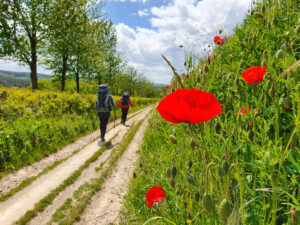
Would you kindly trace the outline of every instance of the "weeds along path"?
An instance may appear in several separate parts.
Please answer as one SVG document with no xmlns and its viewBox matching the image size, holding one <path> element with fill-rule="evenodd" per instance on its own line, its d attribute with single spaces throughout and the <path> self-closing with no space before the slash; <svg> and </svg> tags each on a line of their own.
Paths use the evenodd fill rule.
<svg viewBox="0 0 300 225">
<path fill-rule="evenodd" d="M 92 178 L 94 174 L 91 170 L 95 170 L 95 164 L 99 165 L 100 161 L 105 161 L 110 154 L 110 150 L 104 151 L 94 163 L 88 164 L 86 168 L 84 167 L 79 177 L 69 184 L 66 180 L 72 176 L 73 176 L 74 172 L 82 167 L 93 155 L 99 151 L 100 145 L 97 139 L 89 144 L 76 154 L 72 156 L 49 172 L 31 183 L 31 184 L 8 199 L 0 204 L 0 213 L 1 211 L 0 222 L 1 225 L 8 225 L 18 220 L 29 210 L 34 209 L 36 203 L 39 203 L 45 196 L 49 196 L 50 191 L 52 193 L 55 189 L 65 183 L 67 183 L 66 188 L 71 185 L 72 185 L 74 189 L 82 183 Z M 117 126 L 107 132 L 106 136 L 107 140 L 115 137 L 116 140 L 112 143 L 117 144 L 122 139 L 122 135 L 129 129 L 125 126 Z M 139 114 L 128 121 L 128 125 L 137 120 L 144 118 L 148 114 L 152 107 L 147 107 Z M 72 188 L 69 191 L 64 194 L 72 193 Z M 44 221 L 37 224 L 43 224 L 46 222 Z M 66 197 L 59 195 L 61 199 Z M 59 201 L 59 198 L 52 199 L 55 200 Z M 51 200 L 50 202 L 47 204 L 51 204 Z"/>
<path fill-rule="evenodd" d="M 123 198 L 127 191 L 127 187 L 130 180 L 132 178 L 138 156 L 137 155 L 140 145 L 142 144 L 144 133 L 147 127 L 150 116 L 148 116 L 141 126 L 140 126 L 133 139 L 127 147 L 125 151 L 117 161 L 115 167 L 107 178 L 103 183 L 100 191 L 95 194 L 92 198 L 90 203 L 85 210 L 76 224 L 85 225 L 94 224 L 101 225 L 114 224 L 118 224 L 122 208 L 123 202 Z"/>
<path fill-rule="evenodd" d="M 41 160 L 31 165 L 21 169 L 13 173 L 8 174 L 3 177 L 0 181 L 0 191 L 1 189 L 0 198 L 4 195 L 11 190 L 21 184 L 25 180 L 37 176 L 49 167 L 54 163 L 67 158 L 76 152 L 81 150 L 87 145 L 94 140 L 99 137 L 99 129 L 90 134 L 80 138 L 76 141 L 66 146 L 60 150 Z M 138 114 L 147 108 L 138 111 L 129 115 L 129 116 L 133 116 Z M 108 123 L 108 130 L 113 128 L 114 122 Z M 120 119 L 116 120 L 116 125 L 120 126 L 119 125 Z"/>
</svg>

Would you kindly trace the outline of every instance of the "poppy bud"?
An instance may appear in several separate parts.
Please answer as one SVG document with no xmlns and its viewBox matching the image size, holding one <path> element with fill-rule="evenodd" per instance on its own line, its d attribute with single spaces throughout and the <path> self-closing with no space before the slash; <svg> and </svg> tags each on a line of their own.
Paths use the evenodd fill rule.
<svg viewBox="0 0 300 225">
<path fill-rule="evenodd" d="M 189 160 L 188 165 L 189 168 L 191 168 L 193 164 L 191 160 Z"/>
<path fill-rule="evenodd" d="M 221 126 L 219 122 L 216 122 L 214 126 L 215 132 L 218 133 L 220 132 L 221 128 Z"/>
<path fill-rule="evenodd" d="M 250 15 L 253 16 L 254 12 L 252 9 Z"/>
<path fill-rule="evenodd" d="M 196 145 L 194 139 L 191 139 L 190 144 L 189 144 L 191 149 L 194 150 L 194 149 Z"/>
<path fill-rule="evenodd" d="M 213 198 L 210 194 L 205 192 L 202 198 L 202 206 L 207 213 L 211 215 L 213 213 L 214 209 L 214 202 Z"/>
<path fill-rule="evenodd" d="M 277 59 L 279 59 L 283 58 L 284 53 L 282 49 L 281 49 L 277 51 L 275 56 L 276 56 Z"/>
<path fill-rule="evenodd" d="M 220 34 L 222 34 L 222 30 L 220 28 L 219 33 Z"/>
<path fill-rule="evenodd" d="M 262 13 L 260 12 L 255 12 L 254 15 L 256 18 L 263 18 L 264 17 Z"/>
<path fill-rule="evenodd" d="M 172 173 L 170 168 L 168 168 L 166 174 L 167 172 L 167 177 L 171 177 Z"/>
<path fill-rule="evenodd" d="M 253 140 L 254 134 L 255 133 L 251 130 L 248 131 L 248 136 L 249 140 Z"/>
<path fill-rule="evenodd" d="M 274 16 L 272 21 L 273 25 L 277 25 L 277 21 L 278 23 L 277 19 L 277 18 L 278 17 Z"/>
<path fill-rule="evenodd" d="M 173 180 L 174 179 L 175 179 L 177 173 L 177 169 L 174 165 L 171 170 Z"/>
<path fill-rule="evenodd" d="M 267 151 L 265 154 L 264 159 L 264 163 L 266 168 L 269 168 L 270 162 L 270 153 Z"/>
<path fill-rule="evenodd" d="M 271 29 L 271 25 L 268 21 L 267 27 L 269 31 Z"/>
<path fill-rule="evenodd" d="M 233 58 L 233 56 L 231 55 L 229 55 L 229 61 L 232 62 Z"/>
<path fill-rule="evenodd" d="M 262 13 L 265 13 L 266 8 L 264 4 L 262 6 Z"/>
<path fill-rule="evenodd" d="M 209 65 L 211 61 L 209 57 L 208 56 L 206 60 Z"/>
<path fill-rule="evenodd" d="M 197 83 L 200 83 L 201 79 L 200 80 L 200 75 L 199 72 L 196 78 Z"/>
<path fill-rule="evenodd" d="M 220 218 L 223 222 L 226 222 L 232 211 L 231 205 L 230 204 L 228 200 L 224 199 L 221 203 L 218 209 L 218 214 Z"/>
<path fill-rule="evenodd" d="M 140 161 L 139 166 L 141 169 L 143 166 L 143 165 L 142 161 Z"/>
<path fill-rule="evenodd" d="M 230 166 L 226 160 L 224 161 L 223 161 L 222 165 L 222 169 L 224 173 L 224 174 L 228 174 Z"/>
<path fill-rule="evenodd" d="M 174 189 L 175 185 L 175 180 L 172 178 L 170 181 L 170 184 Z"/>
<path fill-rule="evenodd" d="M 133 172 L 133 178 L 135 179 L 137 176 L 135 172 Z"/>
<path fill-rule="evenodd" d="M 290 109 L 290 108 L 292 104 L 292 100 L 289 96 L 285 98 L 283 102 L 284 108 L 287 109 L 285 108 L 289 109 Z"/>
<path fill-rule="evenodd" d="M 298 25 L 295 29 L 295 31 L 297 34 L 300 33 L 300 25 Z"/>
<path fill-rule="evenodd" d="M 239 83 L 239 79 L 240 78 L 236 77 L 235 82 L 235 83 L 238 87 Z"/>
<path fill-rule="evenodd" d="M 175 136 L 171 135 L 169 135 L 169 138 L 173 144 L 177 144 L 177 140 Z"/>
<path fill-rule="evenodd" d="M 271 88 L 269 92 L 269 95 L 272 96 L 275 94 L 275 89 L 274 85 L 275 87 L 274 82 L 272 82 L 272 84 Z"/>
<path fill-rule="evenodd" d="M 195 185 L 195 180 L 194 176 L 190 173 L 187 174 L 187 179 L 189 183 Z"/>
<path fill-rule="evenodd" d="M 200 198 L 200 196 L 199 192 L 196 192 L 195 195 L 195 200 L 198 202 Z"/>
<path fill-rule="evenodd" d="M 204 72 L 207 73 L 209 72 L 209 69 L 207 64 L 205 64 L 204 68 Z"/>
</svg>

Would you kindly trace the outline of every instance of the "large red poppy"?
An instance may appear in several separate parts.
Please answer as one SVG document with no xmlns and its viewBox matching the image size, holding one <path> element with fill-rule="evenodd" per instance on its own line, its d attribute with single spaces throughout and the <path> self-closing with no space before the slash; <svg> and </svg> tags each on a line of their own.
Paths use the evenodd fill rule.
<svg viewBox="0 0 300 225">
<path fill-rule="evenodd" d="M 157 107 L 157 109 L 161 116 L 166 120 L 173 123 L 179 123 L 186 122 L 195 123 L 205 122 L 222 113 L 222 109 L 221 105 L 213 95 L 207 92 L 201 90 L 191 89 L 177 89 L 177 90 L 168 95 L 161 101 Z"/>
<path fill-rule="evenodd" d="M 163 199 L 166 199 L 164 192 L 164 191 L 161 187 L 157 186 L 153 186 L 155 187 L 150 188 L 147 193 L 146 196 L 146 200 L 148 203 L 148 207 L 151 208 L 154 202 L 157 202 Z"/>
<path fill-rule="evenodd" d="M 216 36 L 214 38 L 214 43 L 219 45 L 223 45 L 224 43 L 224 39 L 220 38 L 222 37 Z"/>
<path fill-rule="evenodd" d="M 262 80 L 264 76 L 266 71 L 266 67 L 255 66 L 255 67 L 248 68 L 247 70 L 242 73 L 242 78 L 249 84 L 258 84 L 258 82 Z"/>
</svg>

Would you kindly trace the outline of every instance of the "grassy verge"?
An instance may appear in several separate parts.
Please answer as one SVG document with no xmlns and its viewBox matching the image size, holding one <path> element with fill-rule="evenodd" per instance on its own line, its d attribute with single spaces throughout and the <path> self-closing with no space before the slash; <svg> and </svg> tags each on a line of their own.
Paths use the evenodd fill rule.
<svg viewBox="0 0 300 225">
<path fill-rule="evenodd" d="M 112 171 L 116 163 L 116 162 L 126 149 L 133 139 L 137 131 L 142 124 L 144 120 L 140 120 L 136 125 L 131 127 L 127 134 L 125 136 L 123 140 L 112 152 L 109 160 L 107 164 L 104 168 L 102 172 L 100 177 L 92 180 L 91 182 L 87 182 L 79 187 L 79 189 L 75 191 L 72 198 L 68 198 L 62 206 L 53 214 L 52 219 L 49 224 L 62 224 L 66 225 L 68 224 L 72 224 L 76 221 L 80 220 L 80 216 L 86 206 L 94 194 L 101 189 L 102 184 L 105 179 Z"/>
</svg>

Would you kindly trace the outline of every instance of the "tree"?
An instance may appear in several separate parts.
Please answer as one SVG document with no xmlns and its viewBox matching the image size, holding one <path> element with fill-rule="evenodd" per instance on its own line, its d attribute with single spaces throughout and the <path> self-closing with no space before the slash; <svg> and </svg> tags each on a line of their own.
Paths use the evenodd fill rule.
<svg viewBox="0 0 300 225">
<path fill-rule="evenodd" d="M 30 75 L 32 85 L 32 89 L 38 89 L 37 63 L 40 47 L 48 33 L 48 29 L 45 23 L 45 17 L 48 12 L 51 0 L 6 0 L 0 2 L 0 45 L 2 49 L 0 53 L 2 57 L 8 57 L 19 62 L 20 63 L 29 66 L 31 72 Z"/>
</svg>

